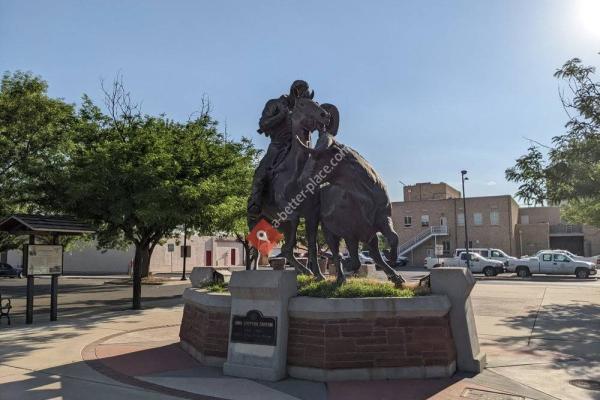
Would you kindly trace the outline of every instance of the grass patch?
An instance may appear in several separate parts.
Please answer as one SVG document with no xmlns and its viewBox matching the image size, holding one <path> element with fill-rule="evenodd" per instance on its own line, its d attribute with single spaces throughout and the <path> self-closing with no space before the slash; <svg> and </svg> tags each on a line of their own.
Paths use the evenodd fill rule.
<svg viewBox="0 0 600 400">
<path fill-rule="evenodd" d="M 201 286 L 201 288 L 207 290 L 207 292 L 212 293 L 225 293 L 229 291 L 228 287 L 228 283 L 222 282 L 211 282 Z"/>
<path fill-rule="evenodd" d="M 297 275 L 298 289 L 298 295 L 301 296 L 325 298 L 362 298 L 385 297 L 397 297 L 408 298 L 427 294 L 427 292 L 418 288 L 395 288 L 394 283 L 362 278 L 349 278 L 344 285 L 338 285 L 335 279 L 329 279 L 322 281 L 317 281 L 313 276 L 303 275 Z M 229 291 L 228 287 L 228 283 L 218 282 L 211 282 L 200 287 L 210 293 L 225 293 Z"/>
<path fill-rule="evenodd" d="M 338 285 L 335 280 L 316 281 L 314 277 L 300 275 L 298 278 L 298 295 L 303 296 L 325 298 L 358 298 L 381 297 L 402 297 L 407 298 L 416 296 L 414 289 L 409 288 L 397 288 L 390 282 L 385 282 L 362 278 L 349 278 L 344 285 Z"/>
</svg>

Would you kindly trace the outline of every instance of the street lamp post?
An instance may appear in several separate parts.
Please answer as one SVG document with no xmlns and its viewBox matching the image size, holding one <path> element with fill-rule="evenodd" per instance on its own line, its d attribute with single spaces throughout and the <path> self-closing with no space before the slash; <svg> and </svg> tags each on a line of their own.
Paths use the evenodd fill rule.
<svg viewBox="0 0 600 400">
<path fill-rule="evenodd" d="M 183 268 L 182 275 L 180 280 L 185 281 L 186 279 L 186 268 L 187 248 L 187 225 L 184 224 L 184 232 L 183 251 Z"/>
<path fill-rule="evenodd" d="M 469 249 L 468 230 L 467 225 L 468 218 L 467 217 L 466 200 L 465 191 L 465 180 L 468 180 L 468 177 L 466 177 L 467 171 L 462 169 L 461 173 L 462 183 L 463 206 L 464 223 L 465 235 L 465 240 L 466 258 L 467 268 L 471 269 L 470 268 Z"/>
</svg>

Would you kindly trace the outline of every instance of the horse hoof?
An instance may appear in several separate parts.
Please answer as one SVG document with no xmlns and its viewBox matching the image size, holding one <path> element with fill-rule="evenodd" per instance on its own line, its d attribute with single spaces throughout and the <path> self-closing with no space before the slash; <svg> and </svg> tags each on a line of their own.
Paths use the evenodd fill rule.
<svg viewBox="0 0 600 400">
<path fill-rule="evenodd" d="M 405 281 L 400 275 L 395 274 L 388 277 L 391 282 L 394 283 L 395 286 L 399 288 L 402 288 Z"/>
<path fill-rule="evenodd" d="M 431 288 L 431 276 L 430 274 L 424 277 L 419 280 L 419 287 L 430 288 Z"/>
</svg>

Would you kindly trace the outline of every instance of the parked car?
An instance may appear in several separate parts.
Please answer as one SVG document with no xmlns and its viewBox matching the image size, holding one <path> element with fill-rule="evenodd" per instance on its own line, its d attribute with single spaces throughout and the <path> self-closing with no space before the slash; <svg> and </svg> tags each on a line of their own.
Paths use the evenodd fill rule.
<svg viewBox="0 0 600 400">
<path fill-rule="evenodd" d="M 518 259 L 514 260 L 510 260 L 507 269 L 510 272 L 516 272 L 518 276 L 524 278 L 536 274 L 569 275 L 573 274 L 579 278 L 587 278 L 591 275 L 596 275 L 596 264 L 589 261 L 575 259 L 561 251 L 548 250 L 540 252 L 537 256 Z"/>
<path fill-rule="evenodd" d="M 395 268 L 400 267 L 406 266 L 408 263 L 408 258 L 404 256 L 399 255 L 394 263 L 390 263 L 389 259 L 388 258 L 384 253 L 385 252 L 381 252 L 382 258 L 391 266 Z"/>
<path fill-rule="evenodd" d="M 369 252 L 370 251 L 362 251 L 358 254 L 361 264 L 374 264 L 374 260 L 370 257 Z"/>
<path fill-rule="evenodd" d="M 22 269 L 18 267 L 14 267 L 9 264 L 5 263 L 0 263 L 0 277 L 7 277 L 16 278 L 14 277 L 22 278 Z"/>
<path fill-rule="evenodd" d="M 425 260 L 425 267 L 428 269 L 444 266 L 449 267 L 467 267 L 467 257 L 469 260 L 469 267 L 472 273 L 482 273 L 487 276 L 494 276 L 500 273 L 504 272 L 504 264 L 502 261 L 489 259 L 482 256 L 476 253 L 469 251 L 469 253 L 463 252 L 459 254 L 459 256 L 450 258 L 428 257 Z"/>
<path fill-rule="evenodd" d="M 402 256 L 398 256 L 397 259 L 396 263 L 396 267 L 400 267 L 408 265 L 408 257 Z"/>
<path fill-rule="evenodd" d="M 478 254 L 484 257 L 484 258 L 501 261 L 507 266 L 509 260 L 513 259 L 517 259 L 517 258 L 509 255 L 502 250 L 497 248 L 470 248 L 468 252 L 473 252 Z M 464 248 L 456 248 L 454 255 L 456 257 L 461 253 L 467 250 Z"/>
</svg>

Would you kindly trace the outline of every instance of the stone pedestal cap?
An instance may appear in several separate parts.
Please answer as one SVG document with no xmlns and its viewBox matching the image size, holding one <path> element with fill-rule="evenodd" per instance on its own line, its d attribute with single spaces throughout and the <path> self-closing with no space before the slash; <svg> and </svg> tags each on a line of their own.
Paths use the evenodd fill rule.
<svg viewBox="0 0 600 400">
<path fill-rule="evenodd" d="M 284 297 L 288 298 L 296 295 L 297 291 L 297 287 L 296 272 L 289 270 L 278 271 L 266 270 L 254 270 L 252 271 L 235 271 L 232 275 L 229 285 L 229 290 L 233 297 L 244 299 L 272 299 Z"/>
<path fill-rule="evenodd" d="M 431 270 L 431 280 L 432 294 L 446 294 L 451 301 L 450 321 L 457 354 L 457 368 L 462 371 L 469 372 L 480 372 L 485 368 L 486 360 L 485 353 L 480 352 L 477 332 L 470 294 L 475 284 L 475 280 L 470 270 L 460 267 L 442 267 Z"/>
</svg>

